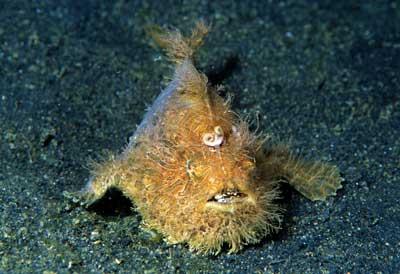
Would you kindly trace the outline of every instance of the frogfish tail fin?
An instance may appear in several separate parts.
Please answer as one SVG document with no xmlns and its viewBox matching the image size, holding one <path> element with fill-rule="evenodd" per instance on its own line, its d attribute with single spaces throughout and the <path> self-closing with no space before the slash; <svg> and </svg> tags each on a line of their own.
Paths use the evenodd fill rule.
<svg viewBox="0 0 400 274">
<path fill-rule="evenodd" d="M 183 36 L 181 32 L 177 30 L 168 30 L 164 29 L 159 26 L 155 25 L 146 28 L 146 32 L 152 37 L 154 41 L 157 45 L 165 50 L 166 54 L 171 61 L 177 64 L 181 64 L 184 61 L 188 59 L 193 60 L 194 55 L 197 50 L 203 43 L 205 37 L 209 31 L 209 26 L 206 25 L 204 21 L 198 21 L 192 31 L 190 36 L 187 37 Z"/>
</svg>

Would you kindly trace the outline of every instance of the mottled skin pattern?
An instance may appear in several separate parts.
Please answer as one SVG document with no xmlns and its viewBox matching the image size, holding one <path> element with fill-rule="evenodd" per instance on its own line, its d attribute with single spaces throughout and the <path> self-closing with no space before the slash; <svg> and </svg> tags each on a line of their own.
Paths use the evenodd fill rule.
<svg viewBox="0 0 400 274">
<path fill-rule="evenodd" d="M 216 88 L 208 84 L 207 77 L 196 69 L 193 63 L 193 54 L 201 44 L 209 29 L 200 21 L 194 29 L 190 37 L 184 37 L 177 31 L 165 31 L 153 28 L 150 32 L 157 44 L 166 50 L 167 56 L 175 65 L 174 76 L 167 88 L 163 91 L 145 117 L 122 154 L 96 166 L 91 177 L 86 186 L 79 194 L 81 201 L 88 205 L 101 198 L 109 187 L 119 188 L 126 197 L 130 198 L 142 215 L 145 227 L 158 231 L 163 235 L 168 243 L 187 243 L 190 249 L 203 253 L 219 253 L 225 243 L 231 252 L 236 252 L 247 244 L 259 242 L 266 235 L 280 228 L 281 219 L 280 208 L 273 201 L 280 196 L 276 188 L 279 181 L 286 181 L 301 193 L 311 200 L 323 200 L 330 195 L 335 195 L 337 189 L 341 187 L 341 180 L 338 170 L 333 166 L 317 162 L 311 163 L 302 161 L 290 153 L 285 145 L 278 145 L 249 131 L 248 124 L 231 111 L 229 102 L 220 97 Z"/>
</svg>

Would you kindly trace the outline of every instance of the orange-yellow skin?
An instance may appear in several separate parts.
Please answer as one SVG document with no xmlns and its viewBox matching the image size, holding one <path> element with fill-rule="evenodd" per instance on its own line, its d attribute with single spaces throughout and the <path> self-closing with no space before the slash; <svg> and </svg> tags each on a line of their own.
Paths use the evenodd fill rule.
<svg viewBox="0 0 400 274">
<path fill-rule="evenodd" d="M 199 22 L 189 38 L 185 38 L 178 32 L 160 32 L 152 31 L 152 35 L 157 43 L 166 49 L 168 57 L 175 63 L 175 72 L 172 80 L 153 105 L 122 154 L 98 165 L 94 170 L 93 175 L 86 186 L 80 193 L 81 200 L 89 204 L 102 197 L 108 188 L 113 187 L 120 189 L 124 195 L 132 200 L 143 217 L 144 225 L 161 233 L 169 243 L 187 243 L 191 249 L 203 253 L 218 253 L 226 243 L 230 252 L 236 252 L 246 244 L 259 242 L 264 236 L 280 227 L 280 210 L 273 202 L 279 196 L 276 187 L 278 181 L 286 180 L 309 199 L 316 200 L 324 200 L 327 196 L 335 194 L 337 189 L 341 187 L 341 179 L 335 167 L 320 163 L 306 163 L 292 156 L 284 145 L 275 145 L 265 142 L 249 130 L 247 123 L 230 110 L 229 103 L 218 95 L 217 89 L 208 84 L 207 77 L 195 68 L 193 62 L 194 51 L 202 44 L 202 40 L 208 30 L 204 24 Z"/>
</svg>

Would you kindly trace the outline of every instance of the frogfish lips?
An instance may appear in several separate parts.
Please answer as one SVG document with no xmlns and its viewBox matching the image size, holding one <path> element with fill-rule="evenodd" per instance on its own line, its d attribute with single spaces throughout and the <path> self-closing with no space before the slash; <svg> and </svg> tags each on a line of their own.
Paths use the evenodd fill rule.
<svg viewBox="0 0 400 274">
<path fill-rule="evenodd" d="M 229 190 L 224 190 L 212 196 L 207 202 L 209 205 L 209 203 L 221 205 L 228 205 L 234 203 L 238 203 L 245 202 L 246 199 L 248 195 L 239 191 L 240 190 L 234 189 L 227 189 Z"/>
</svg>

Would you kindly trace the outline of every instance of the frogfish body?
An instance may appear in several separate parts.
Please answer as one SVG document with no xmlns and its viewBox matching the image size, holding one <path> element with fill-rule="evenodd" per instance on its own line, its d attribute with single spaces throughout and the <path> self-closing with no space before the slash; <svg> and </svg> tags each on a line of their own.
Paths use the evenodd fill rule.
<svg viewBox="0 0 400 274">
<path fill-rule="evenodd" d="M 186 243 L 191 250 L 203 253 L 219 253 L 224 245 L 232 252 L 236 252 L 246 245 L 259 242 L 263 237 L 280 228 L 281 224 L 281 210 L 274 201 L 280 196 L 276 185 L 283 180 L 289 183 L 301 193 L 311 200 L 323 200 L 330 195 L 335 195 L 337 189 L 341 187 L 341 178 L 336 167 L 318 162 L 311 163 L 303 161 L 291 154 L 285 145 L 273 143 L 250 131 L 247 123 L 231 110 L 229 101 L 222 98 L 218 93 L 218 88 L 209 84 L 205 75 L 197 70 L 194 65 L 194 53 L 201 46 L 209 28 L 202 22 L 198 22 L 189 37 L 184 37 L 179 31 L 153 30 L 151 34 L 158 45 L 165 49 L 167 56 L 175 64 L 172 80 L 156 99 L 122 153 L 96 166 L 91 177 L 79 196 L 84 203 L 90 204 L 102 197 L 109 188 L 117 188 L 135 204 L 142 217 L 145 226 L 162 234 L 168 243 Z"/>
</svg>

